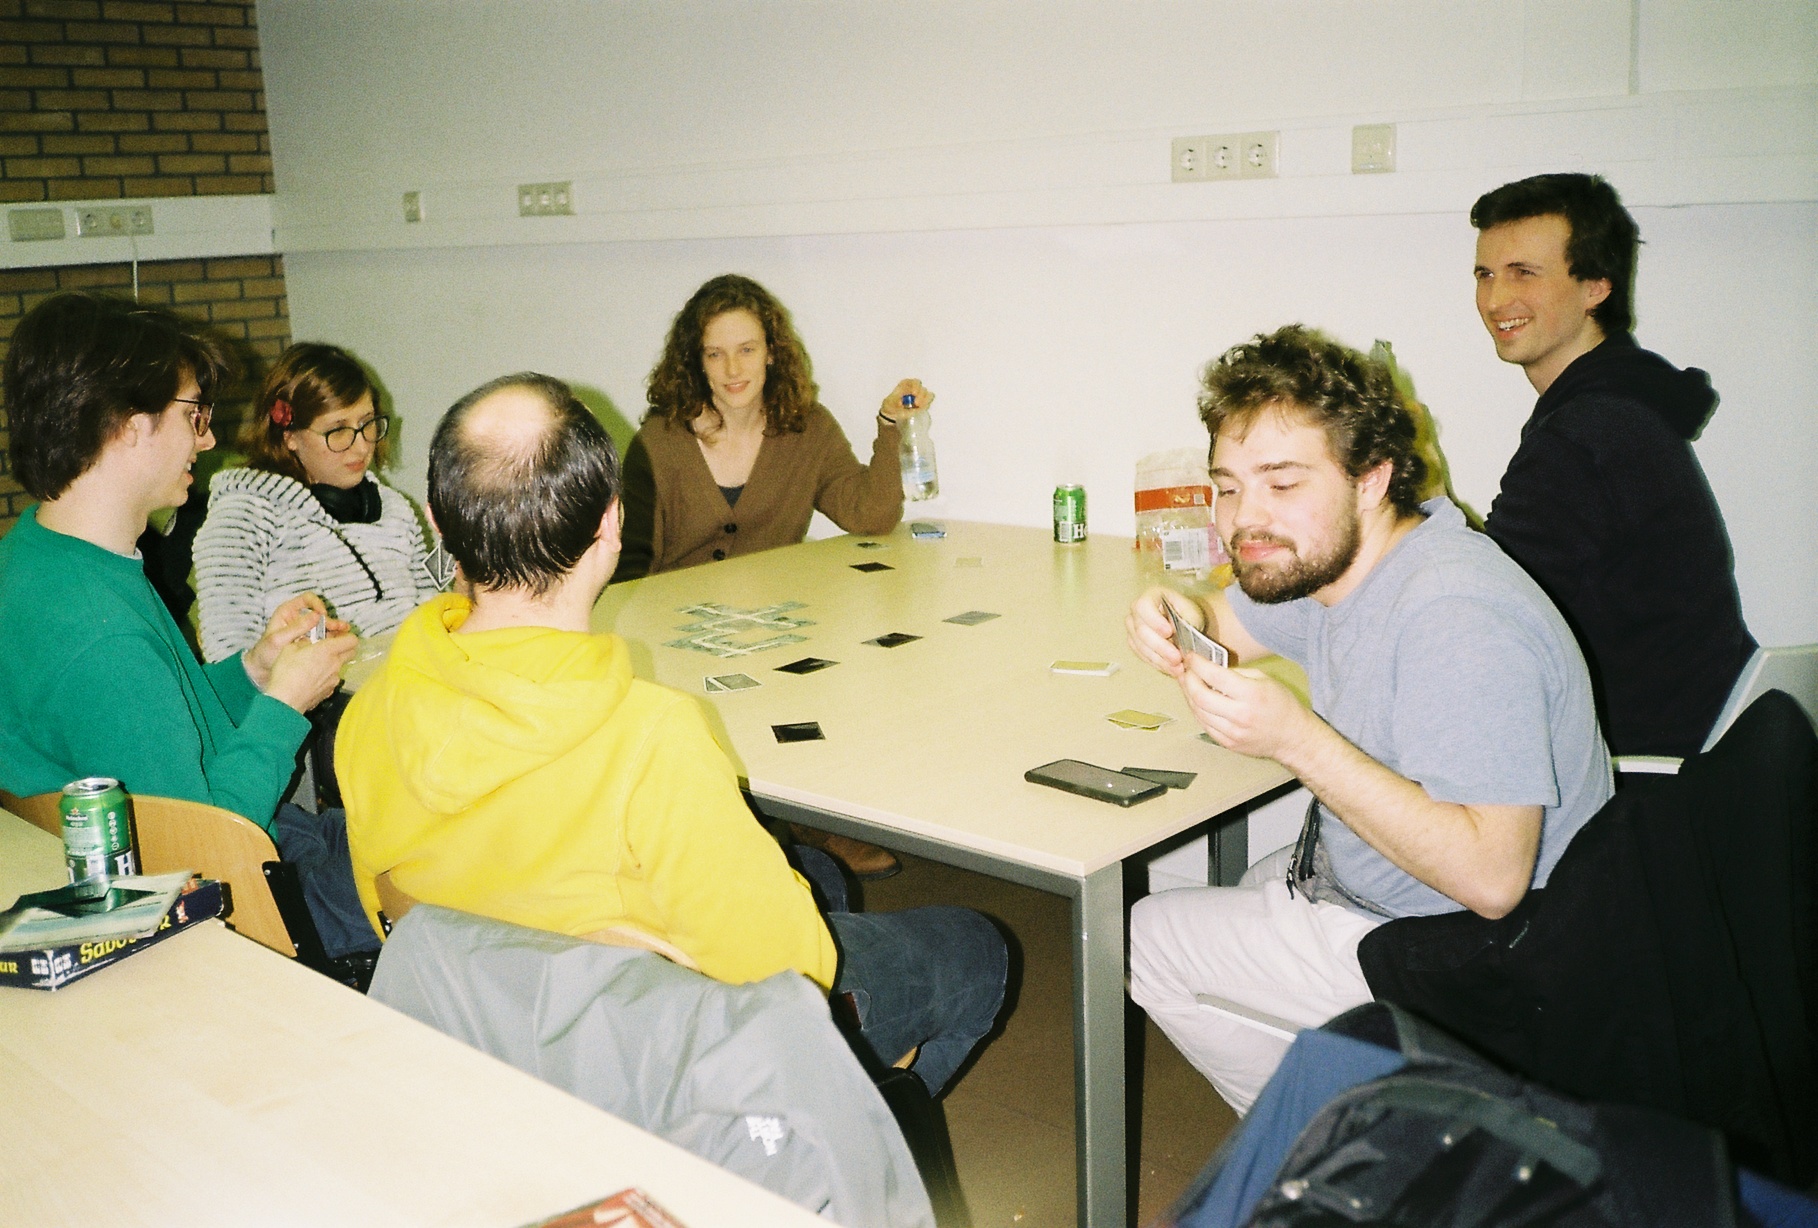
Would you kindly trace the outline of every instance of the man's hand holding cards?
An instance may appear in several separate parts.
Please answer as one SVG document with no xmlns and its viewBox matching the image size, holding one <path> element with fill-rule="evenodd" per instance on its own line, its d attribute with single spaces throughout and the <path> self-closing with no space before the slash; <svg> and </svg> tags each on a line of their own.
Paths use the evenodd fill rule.
<svg viewBox="0 0 1818 1228">
<path fill-rule="evenodd" d="M 1211 639 L 1184 618 L 1173 603 L 1164 599 L 1163 604 L 1172 623 L 1174 640 L 1182 655 L 1196 654 L 1221 667 L 1229 666 L 1229 654 L 1224 647 Z"/>
</svg>

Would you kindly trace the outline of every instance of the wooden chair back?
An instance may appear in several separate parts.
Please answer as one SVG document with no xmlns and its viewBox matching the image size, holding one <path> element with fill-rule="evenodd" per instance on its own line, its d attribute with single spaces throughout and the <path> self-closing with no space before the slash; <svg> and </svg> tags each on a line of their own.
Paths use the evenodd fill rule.
<svg viewBox="0 0 1818 1228">
<path fill-rule="evenodd" d="M 61 815 L 58 807 L 60 792 L 51 792 L 22 798 L 0 789 L 0 807 L 39 828 L 61 839 Z"/>
<path fill-rule="evenodd" d="M 298 954 L 264 876 L 263 863 L 280 859 L 276 846 L 263 829 L 239 815 L 211 805 L 173 798 L 133 795 L 132 806 L 142 874 L 162 874 L 188 869 L 230 885 L 233 907 L 228 923 L 238 932 L 292 959 Z M 20 798 L 0 791 L 0 806 L 61 838 L 58 792 Z"/>
<path fill-rule="evenodd" d="M 375 887 L 381 911 L 386 919 L 394 926 L 418 901 L 394 885 L 389 871 L 381 871 L 375 878 Z"/>
</svg>

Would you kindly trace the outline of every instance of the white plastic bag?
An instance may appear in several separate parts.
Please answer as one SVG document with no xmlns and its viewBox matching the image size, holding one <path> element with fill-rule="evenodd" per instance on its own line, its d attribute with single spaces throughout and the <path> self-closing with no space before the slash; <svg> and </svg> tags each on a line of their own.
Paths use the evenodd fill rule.
<svg viewBox="0 0 1818 1228">
<path fill-rule="evenodd" d="M 1163 571 L 1202 575 L 1229 560 L 1214 527 L 1212 503 L 1213 496 L 1205 454 L 1202 449 L 1184 448 L 1149 454 L 1136 464 L 1135 495 L 1136 549 Z"/>
</svg>

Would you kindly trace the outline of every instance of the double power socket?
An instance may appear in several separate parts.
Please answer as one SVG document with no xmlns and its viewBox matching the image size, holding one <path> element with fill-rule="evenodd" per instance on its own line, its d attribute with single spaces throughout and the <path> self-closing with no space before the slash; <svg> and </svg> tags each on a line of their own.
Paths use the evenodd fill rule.
<svg viewBox="0 0 1818 1228">
<path fill-rule="evenodd" d="M 1188 182 L 1278 177 L 1279 130 L 1246 133 L 1174 138 L 1171 149 L 1172 181 Z"/>
</svg>

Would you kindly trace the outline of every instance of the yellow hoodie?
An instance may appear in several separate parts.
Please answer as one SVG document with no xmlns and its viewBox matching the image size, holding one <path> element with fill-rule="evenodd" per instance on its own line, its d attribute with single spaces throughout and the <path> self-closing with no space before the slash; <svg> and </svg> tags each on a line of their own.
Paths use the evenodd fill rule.
<svg viewBox="0 0 1818 1228">
<path fill-rule="evenodd" d="M 708 976 L 740 984 L 794 967 L 827 989 L 836 972 L 836 949 L 806 885 L 744 805 L 733 769 L 690 697 L 632 677 L 626 645 L 619 637 L 526 627 L 453 635 L 472 610 L 466 598 L 447 593 L 426 603 L 402 624 L 386 663 L 358 692 L 339 726 L 335 764 L 344 798 L 355 879 L 370 917 L 378 913 L 374 876 L 388 869 L 396 886 L 418 900 L 572 936 L 627 925 L 684 951 Z"/>
</svg>

